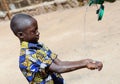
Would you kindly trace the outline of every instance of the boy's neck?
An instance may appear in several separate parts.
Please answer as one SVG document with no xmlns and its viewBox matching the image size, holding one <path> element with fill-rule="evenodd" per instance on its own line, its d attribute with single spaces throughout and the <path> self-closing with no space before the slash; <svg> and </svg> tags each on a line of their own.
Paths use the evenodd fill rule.
<svg viewBox="0 0 120 84">
<path fill-rule="evenodd" d="M 39 42 L 34 42 L 24 41 L 20 41 L 20 43 L 25 42 L 31 43 L 35 44 Z"/>
</svg>

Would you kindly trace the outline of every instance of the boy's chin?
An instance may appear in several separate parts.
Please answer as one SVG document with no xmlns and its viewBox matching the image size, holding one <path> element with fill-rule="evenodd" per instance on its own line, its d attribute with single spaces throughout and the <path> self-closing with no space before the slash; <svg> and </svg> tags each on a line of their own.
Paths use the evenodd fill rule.
<svg viewBox="0 0 120 84">
<path fill-rule="evenodd" d="M 38 43 L 39 39 L 38 37 L 38 39 L 30 40 L 22 40 L 20 41 L 25 41 L 31 43 Z"/>
<path fill-rule="evenodd" d="M 34 41 L 29 41 L 27 42 L 34 43 L 38 43 L 38 40 L 32 40 Z"/>
<path fill-rule="evenodd" d="M 33 41 L 32 43 L 38 43 L 38 39 L 37 41 Z"/>
</svg>

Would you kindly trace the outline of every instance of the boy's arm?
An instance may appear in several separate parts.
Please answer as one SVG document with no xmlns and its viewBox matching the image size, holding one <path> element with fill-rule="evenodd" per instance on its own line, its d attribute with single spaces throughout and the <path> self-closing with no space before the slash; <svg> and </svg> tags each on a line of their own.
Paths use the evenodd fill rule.
<svg viewBox="0 0 120 84">
<path fill-rule="evenodd" d="M 53 60 L 55 61 L 50 65 L 49 70 L 53 72 L 59 73 L 63 73 L 73 71 L 78 69 L 87 68 L 92 70 L 97 69 L 100 71 L 102 69 L 103 65 L 102 63 L 98 61 L 94 61 L 91 59 L 86 59 L 78 61 L 62 61 L 57 58 L 58 59 Z"/>
</svg>

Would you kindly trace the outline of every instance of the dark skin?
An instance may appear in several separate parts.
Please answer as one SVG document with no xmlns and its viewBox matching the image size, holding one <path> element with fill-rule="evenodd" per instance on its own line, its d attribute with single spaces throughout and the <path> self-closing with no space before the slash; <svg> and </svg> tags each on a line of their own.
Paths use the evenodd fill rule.
<svg viewBox="0 0 120 84">
<path fill-rule="evenodd" d="M 17 36 L 20 40 L 20 42 L 25 41 L 35 43 L 37 43 L 39 39 L 39 34 L 41 33 L 38 32 L 38 28 L 37 21 L 34 19 L 32 20 L 28 22 L 29 21 L 24 21 L 25 24 L 26 22 L 25 27 L 22 31 L 17 33 Z"/>
<path fill-rule="evenodd" d="M 95 61 L 91 59 L 85 59 L 78 61 L 62 61 L 58 58 L 56 58 L 52 64 L 50 66 L 47 71 L 59 73 L 64 73 L 76 70 L 78 69 L 87 68 L 91 70 L 99 69 L 97 70 L 99 71 L 101 70 L 103 66 L 102 62 L 98 61 Z M 38 28 L 37 21 L 33 18 L 34 19 L 30 20 L 30 22 L 23 21 L 26 23 L 24 30 L 20 32 L 17 32 L 16 36 L 17 34 L 17 36 L 20 40 L 20 42 L 24 41 L 36 43 L 38 42 L 40 33 L 38 32 Z"/>
</svg>

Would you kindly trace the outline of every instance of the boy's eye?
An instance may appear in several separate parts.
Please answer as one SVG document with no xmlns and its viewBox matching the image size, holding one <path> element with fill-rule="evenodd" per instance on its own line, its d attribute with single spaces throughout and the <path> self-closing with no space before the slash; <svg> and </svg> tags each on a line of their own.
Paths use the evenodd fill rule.
<svg viewBox="0 0 120 84">
<path fill-rule="evenodd" d="M 36 31 L 31 31 L 32 34 L 36 33 Z"/>
<path fill-rule="evenodd" d="M 32 34 L 36 34 L 38 31 L 38 29 L 36 28 L 32 30 L 31 31 Z"/>
<path fill-rule="evenodd" d="M 34 34 L 35 34 L 39 31 L 35 30 L 31 32 L 33 33 Z"/>
</svg>

